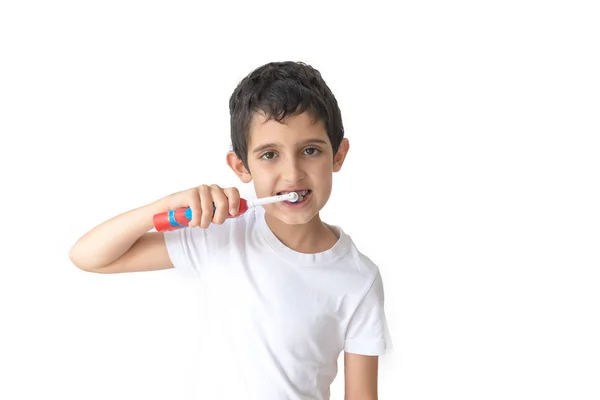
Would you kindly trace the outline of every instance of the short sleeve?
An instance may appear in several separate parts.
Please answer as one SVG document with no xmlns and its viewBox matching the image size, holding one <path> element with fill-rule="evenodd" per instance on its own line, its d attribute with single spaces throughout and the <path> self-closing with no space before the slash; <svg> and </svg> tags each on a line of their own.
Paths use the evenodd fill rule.
<svg viewBox="0 0 600 400">
<path fill-rule="evenodd" d="M 227 223 L 222 225 L 210 225 L 208 229 L 188 227 L 176 230 L 164 232 L 165 243 L 169 256 L 174 267 L 184 278 L 202 278 L 206 268 L 208 268 L 213 260 L 215 254 L 220 250 L 228 243 L 231 224 Z"/>
<path fill-rule="evenodd" d="M 199 271 L 197 267 L 202 260 L 206 258 L 206 233 L 194 232 L 200 230 L 197 228 L 183 228 L 177 230 L 164 232 L 165 243 L 169 256 L 174 267 L 182 276 L 191 278 L 195 277 L 199 277 Z"/>
<path fill-rule="evenodd" d="M 346 333 L 344 349 L 345 352 L 356 354 L 377 356 L 382 355 L 388 350 L 392 348 L 391 338 L 389 333 L 384 304 L 384 291 L 382 278 L 380 272 L 378 271 L 368 291 L 356 309 L 350 320 Z"/>
</svg>

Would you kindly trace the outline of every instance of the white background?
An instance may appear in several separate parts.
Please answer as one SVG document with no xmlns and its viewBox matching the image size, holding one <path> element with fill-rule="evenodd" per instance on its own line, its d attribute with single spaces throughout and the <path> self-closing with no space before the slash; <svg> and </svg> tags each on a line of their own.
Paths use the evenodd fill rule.
<svg viewBox="0 0 600 400">
<path fill-rule="evenodd" d="M 229 144 L 228 97 L 241 78 L 268 61 L 302 60 L 318 68 L 338 98 L 351 148 L 345 167 L 335 176 L 333 196 L 323 212 L 324 220 L 342 226 L 382 270 L 394 351 L 380 361 L 380 399 L 600 399 L 600 277 L 599 14 L 588 1 L 468 1 L 368 2 L 359 6 L 312 2 L 167 2 L 121 1 L 5 1 L 0 7 L 0 106 L 2 215 L 0 287 L 0 399 L 187 399 L 212 398 L 202 391 L 208 367 L 202 364 L 202 321 L 192 288 L 174 270 L 109 276 L 81 272 L 68 261 L 69 247 L 83 234 L 107 218 L 203 182 L 237 186 L 249 198 L 253 189 L 242 185 L 224 163 Z M 341 363 L 331 398 L 343 399 L 343 367 Z"/>
</svg>

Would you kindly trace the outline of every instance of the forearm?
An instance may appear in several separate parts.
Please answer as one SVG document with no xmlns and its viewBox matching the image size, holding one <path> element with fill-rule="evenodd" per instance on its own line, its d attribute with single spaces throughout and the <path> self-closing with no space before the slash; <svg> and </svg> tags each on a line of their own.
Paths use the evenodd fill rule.
<svg viewBox="0 0 600 400">
<path fill-rule="evenodd" d="M 89 270 L 104 267 L 117 259 L 127 252 L 136 241 L 145 233 L 153 228 L 153 215 L 166 210 L 163 199 L 118 215 L 102 223 L 83 235 L 72 247 L 69 253 L 70 260 L 80 269 Z"/>
<path fill-rule="evenodd" d="M 344 399 L 345 400 L 378 400 L 378 396 L 376 395 L 350 395 L 346 393 Z"/>
</svg>

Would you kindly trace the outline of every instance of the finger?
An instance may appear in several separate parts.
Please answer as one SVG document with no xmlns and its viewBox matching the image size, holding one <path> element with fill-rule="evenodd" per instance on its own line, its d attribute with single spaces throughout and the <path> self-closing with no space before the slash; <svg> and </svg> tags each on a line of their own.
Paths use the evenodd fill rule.
<svg viewBox="0 0 600 400">
<path fill-rule="evenodd" d="M 187 226 L 194 227 L 199 227 L 202 214 L 201 203 L 199 193 L 199 188 L 194 188 L 190 190 L 190 195 L 188 201 L 188 205 L 192 212 L 192 218 Z"/>
<path fill-rule="evenodd" d="M 233 187 L 228 188 L 224 189 L 224 192 L 228 199 L 229 209 L 229 214 L 233 216 L 237 215 L 238 211 L 239 211 L 240 199 L 240 194 L 237 188 Z"/>
<path fill-rule="evenodd" d="M 200 223 L 200 228 L 208 228 L 212 220 L 213 216 L 213 202 L 211 192 L 209 186 L 203 185 L 200 190 L 200 197 L 202 212 Z"/>
<path fill-rule="evenodd" d="M 211 192 L 213 201 L 216 208 L 212 221 L 217 224 L 222 224 L 226 220 L 229 211 L 228 206 L 228 200 L 225 194 L 221 188 L 216 185 L 211 185 Z"/>
</svg>

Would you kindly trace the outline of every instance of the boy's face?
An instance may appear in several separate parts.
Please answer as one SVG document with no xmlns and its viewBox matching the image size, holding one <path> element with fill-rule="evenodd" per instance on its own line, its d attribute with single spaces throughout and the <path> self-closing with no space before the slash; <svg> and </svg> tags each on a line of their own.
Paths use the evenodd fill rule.
<svg viewBox="0 0 600 400">
<path fill-rule="evenodd" d="M 307 223 L 315 217 L 328 201 L 332 187 L 332 173 L 339 171 L 349 147 L 348 140 L 345 138 L 334 158 L 331 143 L 322 122 L 315 122 L 310 114 L 304 113 L 289 118 L 280 123 L 273 120 L 265 121 L 264 115 L 256 114 L 251 123 L 248 147 L 248 161 L 249 173 L 241 166 L 237 165 L 247 173 L 238 174 L 245 183 L 253 179 L 256 194 L 259 198 L 273 196 L 292 191 L 308 191 L 301 201 L 294 203 L 277 203 L 264 206 L 267 212 L 281 221 L 290 225 Z"/>
</svg>

